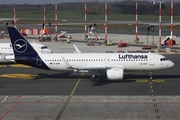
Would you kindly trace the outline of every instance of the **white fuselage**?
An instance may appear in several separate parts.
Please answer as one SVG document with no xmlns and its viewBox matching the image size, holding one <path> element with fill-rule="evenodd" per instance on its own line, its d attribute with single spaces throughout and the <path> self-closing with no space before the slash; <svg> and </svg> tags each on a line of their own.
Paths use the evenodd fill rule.
<svg viewBox="0 0 180 120">
<path fill-rule="evenodd" d="M 39 54 L 39 55 L 44 63 L 52 70 L 62 70 L 60 71 L 72 70 L 75 68 L 85 70 L 97 69 L 110 68 L 116 67 L 117 68 L 123 68 L 125 72 L 126 71 L 151 71 L 162 70 L 170 68 L 175 65 L 174 64 L 174 63 L 168 60 L 167 61 L 163 55 L 162 55 L 151 53 L 86 53 L 76 54 L 70 53 L 58 54 L 55 53 L 51 54 Z M 73 69 L 71 69 L 66 66 L 70 65 Z M 66 62 L 63 61 L 63 57 L 66 61 Z M 38 62 L 36 63 L 40 64 L 42 63 Z"/>
</svg>

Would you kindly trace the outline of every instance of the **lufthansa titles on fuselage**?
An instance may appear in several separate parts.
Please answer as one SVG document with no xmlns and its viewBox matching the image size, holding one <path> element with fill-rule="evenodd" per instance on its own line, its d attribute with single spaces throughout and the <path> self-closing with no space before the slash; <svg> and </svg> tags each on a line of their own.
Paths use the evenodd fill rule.
<svg viewBox="0 0 180 120">
<path fill-rule="evenodd" d="M 121 55 L 123 54 L 119 54 L 119 59 L 147 59 L 148 57 L 148 55 L 140 55 L 136 54 L 138 55 L 126 54 Z"/>
</svg>

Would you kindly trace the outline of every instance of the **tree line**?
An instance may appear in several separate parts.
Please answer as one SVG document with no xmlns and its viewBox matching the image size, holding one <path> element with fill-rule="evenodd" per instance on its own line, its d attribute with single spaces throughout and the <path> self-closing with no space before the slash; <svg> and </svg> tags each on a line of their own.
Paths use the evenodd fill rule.
<svg viewBox="0 0 180 120">
<path fill-rule="evenodd" d="M 108 12 L 120 13 L 121 14 L 136 14 L 136 2 L 135 0 L 133 1 L 128 0 L 119 2 L 118 1 L 114 2 L 108 2 Z M 143 1 L 138 1 L 138 14 L 141 15 L 159 15 L 159 3 L 153 4 L 151 3 L 153 2 Z M 65 10 L 69 11 L 76 10 L 82 10 L 80 11 L 84 12 L 84 3 L 82 2 L 68 2 L 66 3 L 59 3 L 58 6 L 58 10 L 62 11 Z M 93 2 L 88 2 L 86 3 L 87 9 L 87 14 L 99 14 L 99 13 L 104 11 L 105 4 L 103 3 L 105 2 L 91 1 Z M 16 7 L 16 11 L 20 11 L 35 10 L 43 11 L 44 7 L 44 5 L 42 4 L 37 5 L 31 4 L 17 4 Z M 170 15 L 170 11 L 171 7 L 170 2 L 171 1 L 162 3 L 162 11 L 163 15 Z M 9 12 L 13 11 L 14 7 L 14 5 L 2 4 L 0 6 L 0 12 Z M 179 14 L 180 16 L 180 2 L 174 2 L 174 15 L 178 16 Z M 52 10 L 51 11 L 55 9 L 54 4 L 46 4 L 46 10 L 48 11 Z"/>
</svg>

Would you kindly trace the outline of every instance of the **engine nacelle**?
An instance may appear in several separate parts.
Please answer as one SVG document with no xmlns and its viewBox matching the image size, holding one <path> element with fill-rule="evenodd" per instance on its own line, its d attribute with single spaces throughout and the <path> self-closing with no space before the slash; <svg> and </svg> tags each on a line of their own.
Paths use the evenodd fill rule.
<svg viewBox="0 0 180 120">
<path fill-rule="evenodd" d="M 124 72 L 123 68 L 110 68 L 112 69 L 108 69 L 107 72 L 107 79 L 110 80 L 122 80 L 123 78 Z"/>
<path fill-rule="evenodd" d="M 6 54 L 5 59 L 10 61 L 15 59 L 14 55 L 7 55 Z"/>
<path fill-rule="evenodd" d="M 6 63 L 15 63 L 14 59 L 14 55 L 10 55 L 2 54 L 0 56 L 0 62 L 1 64 Z"/>
<path fill-rule="evenodd" d="M 0 63 L 3 62 L 7 61 L 5 59 L 5 55 L 3 54 L 1 55 L 0 56 Z"/>
</svg>

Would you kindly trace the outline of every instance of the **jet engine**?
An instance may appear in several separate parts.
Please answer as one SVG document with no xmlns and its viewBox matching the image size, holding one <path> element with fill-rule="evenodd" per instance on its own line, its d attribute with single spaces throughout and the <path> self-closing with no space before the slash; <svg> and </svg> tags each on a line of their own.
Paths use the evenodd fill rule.
<svg viewBox="0 0 180 120">
<path fill-rule="evenodd" d="M 0 63 L 3 63 L 1 64 L 6 63 L 14 63 L 15 62 L 14 59 L 14 55 L 10 55 L 2 54 L 0 56 Z"/>
<path fill-rule="evenodd" d="M 107 79 L 110 80 L 122 80 L 123 78 L 124 72 L 123 68 L 110 68 L 112 69 L 108 69 L 107 72 Z"/>
<path fill-rule="evenodd" d="M 5 60 L 5 56 L 6 55 L 2 54 L 0 56 L 0 63 L 7 61 Z"/>
</svg>

